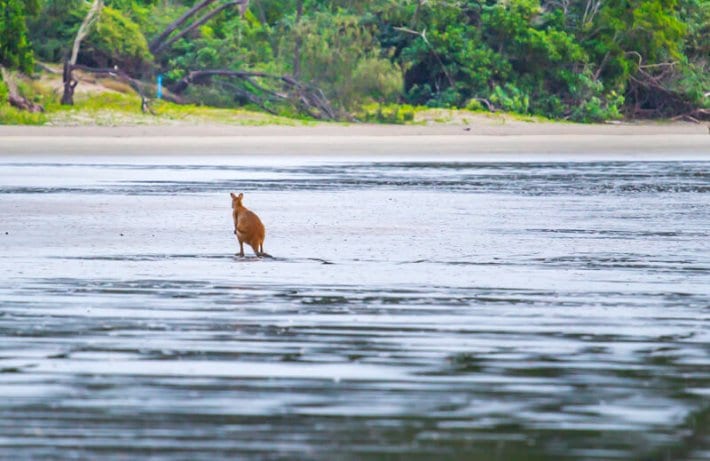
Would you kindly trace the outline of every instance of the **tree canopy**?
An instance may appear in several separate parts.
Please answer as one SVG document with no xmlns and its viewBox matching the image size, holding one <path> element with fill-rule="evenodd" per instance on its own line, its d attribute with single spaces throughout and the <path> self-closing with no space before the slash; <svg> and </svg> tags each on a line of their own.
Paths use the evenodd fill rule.
<svg viewBox="0 0 710 461">
<path fill-rule="evenodd" d="M 283 100 L 304 98 L 303 88 L 318 89 L 340 114 L 348 114 L 369 103 L 403 103 L 436 107 L 501 110 L 581 121 L 595 121 L 622 117 L 669 117 L 681 115 L 704 118 L 709 111 L 710 2 L 704 0 L 373 0 L 105 0 L 106 5 L 83 44 L 78 59 L 79 65 L 99 67 L 117 66 L 137 79 L 151 80 L 159 73 L 188 100 L 219 106 L 256 105 L 273 112 L 288 112 Z M 30 73 L 34 59 L 57 62 L 65 57 L 90 4 L 83 0 L 0 0 L 0 63 Z M 304 83 L 288 85 L 288 77 Z"/>
</svg>

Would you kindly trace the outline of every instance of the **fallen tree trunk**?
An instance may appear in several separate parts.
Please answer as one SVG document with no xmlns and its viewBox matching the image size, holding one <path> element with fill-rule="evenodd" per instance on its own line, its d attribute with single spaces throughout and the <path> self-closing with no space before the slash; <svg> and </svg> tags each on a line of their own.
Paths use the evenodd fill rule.
<svg viewBox="0 0 710 461">
<path fill-rule="evenodd" d="M 288 75 L 276 75 L 262 72 L 242 71 L 234 71 L 225 69 L 204 70 L 192 71 L 173 86 L 172 91 L 177 94 L 184 92 L 190 84 L 198 84 L 206 81 L 214 77 L 222 77 L 240 80 L 249 84 L 257 91 L 267 94 L 269 98 L 291 103 L 299 110 L 317 119 L 338 120 L 338 115 L 323 92 L 317 87 L 303 83 Z M 255 81 L 256 78 L 270 80 L 281 86 L 282 93 L 269 89 Z"/>
<path fill-rule="evenodd" d="M 8 89 L 8 101 L 10 105 L 19 109 L 34 113 L 37 112 L 44 112 L 43 106 L 35 103 L 22 96 L 19 92 L 12 76 L 3 66 L 0 66 L 0 74 Z"/>
</svg>

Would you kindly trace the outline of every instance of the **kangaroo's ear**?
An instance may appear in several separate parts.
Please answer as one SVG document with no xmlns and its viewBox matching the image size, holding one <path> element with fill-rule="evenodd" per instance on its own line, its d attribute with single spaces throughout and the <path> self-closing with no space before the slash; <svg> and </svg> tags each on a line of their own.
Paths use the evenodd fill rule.
<svg viewBox="0 0 710 461">
<path fill-rule="evenodd" d="M 230 195 L 232 199 L 236 199 L 237 198 L 235 194 L 231 192 L 230 191 Z"/>
<path fill-rule="evenodd" d="M 240 193 L 238 197 L 240 200 L 243 198 L 243 193 Z"/>
</svg>

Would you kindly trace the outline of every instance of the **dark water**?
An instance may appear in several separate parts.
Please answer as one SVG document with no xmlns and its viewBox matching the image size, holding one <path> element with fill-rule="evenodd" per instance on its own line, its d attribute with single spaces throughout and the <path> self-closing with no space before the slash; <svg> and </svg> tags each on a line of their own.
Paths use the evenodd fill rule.
<svg viewBox="0 0 710 461">
<path fill-rule="evenodd" d="M 107 159 L 92 165 L 78 158 L 0 162 L 0 459 L 136 459 L 511 460 L 710 459 L 710 162 L 579 162 L 535 163 L 395 162 L 217 158 Z M 265 248 L 274 259 L 235 258 L 228 191 L 244 191 L 246 204 L 260 215 L 268 228 Z"/>
</svg>

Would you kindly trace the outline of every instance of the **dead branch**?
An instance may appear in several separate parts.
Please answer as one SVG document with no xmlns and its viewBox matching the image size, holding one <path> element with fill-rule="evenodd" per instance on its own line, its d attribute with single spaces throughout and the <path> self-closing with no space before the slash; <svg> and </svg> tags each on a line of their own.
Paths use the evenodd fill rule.
<svg viewBox="0 0 710 461">
<path fill-rule="evenodd" d="M 258 106 L 263 110 L 273 115 L 277 115 L 277 112 L 270 108 L 266 104 L 266 100 L 259 97 L 248 91 L 233 84 L 225 83 L 224 85 L 236 94 L 237 96 L 245 99 L 251 103 Z"/>
<path fill-rule="evenodd" d="M 85 37 L 89 34 L 92 25 L 96 22 L 100 15 L 103 5 L 103 0 L 94 0 L 93 4 L 81 24 L 76 36 L 73 44 L 71 56 L 69 61 L 71 65 L 76 64 L 81 43 Z"/>
<path fill-rule="evenodd" d="M 150 43 L 149 49 L 154 56 L 158 56 L 160 54 L 181 38 L 185 36 L 208 21 L 221 12 L 229 8 L 239 5 L 240 7 L 239 13 L 242 17 L 248 6 L 249 0 L 232 0 L 217 7 L 194 21 L 176 35 L 172 37 L 169 37 L 189 19 L 201 11 L 213 4 L 216 0 L 204 0 L 196 5 L 171 24 L 157 37 Z"/>
<path fill-rule="evenodd" d="M 455 84 L 454 81 L 443 62 L 440 56 L 435 50 L 433 46 L 429 41 L 426 36 L 426 28 L 421 32 L 404 27 L 395 27 L 392 29 L 402 32 L 418 36 L 423 40 L 437 60 L 448 81 L 451 88 L 455 88 Z"/>
<path fill-rule="evenodd" d="M 243 71 L 234 71 L 225 69 L 191 71 L 173 87 L 172 91 L 179 94 L 186 90 L 190 84 L 200 84 L 214 77 L 221 77 L 241 80 L 253 87 L 256 91 L 266 94 L 273 100 L 289 102 L 303 112 L 308 114 L 315 118 L 334 120 L 338 119 L 338 115 L 323 92 L 317 87 L 303 83 L 288 75 L 278 75 L 261 72 Z M 273 91 L 256 82 L 256 78 L 270 80 L 281 86 L 283 93 Z"/>
<path fill-rule="evenodd" d="M 493 104 L 487 99 L 483 98 L 476 97 L 472 98 L 470 98 L 481 103 L 485 105 L 487 109 L 491 112 L 496 112 L 497 110 Z"/>
<path fill-rule="evenodd" d="M 157 36 L 149 45 L 149 50 L 154 54 L 159 45 L 171 34 L 176 30 L 191 17 L 198 12 L 210 5 L 217 0 L 203 0 L 203 1 L 195 5 L 194 6 L 165 28 L 162 33 Z"/>
<path fill-rule="evenodd" d="M 35 65 L 45 72 L 52 74 L 60 74 L 61 72 L 46 64 L 38 61 L 35 61 Z"/>
<path fill-rule="evenodd" d="M 236 5 L 243 5 L 246 0 L 233 0 L 223 4 L 196 20 L 178 34 L 157 45 L 153 53 L 156 56 L 169 47 L 178 40 L 180 39 L 205 23 L 221 12 Z"/>
<path fill-rule="evenodd" d="M 626 55 L 634 56 L 637 60 L 635 72 L 629 76 L 629 92 L 633 94 L 634 106 L 627 109 L 627 115 L 650 117 L 676 116 L 682 119 L 692 121 L 700 119 L 707 119 L 709 114 L 703 109 L 695 106 L 691 103 L 685 97 L 672 87 L 672 83 L 678 79 L 677 61 L 645 64 L 642 55 L 635 51 L 626 51 Z"/>
</svg>

